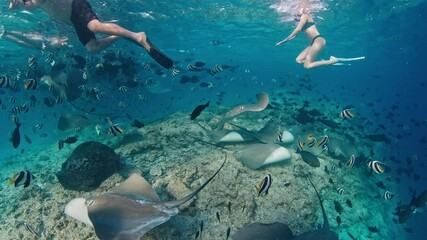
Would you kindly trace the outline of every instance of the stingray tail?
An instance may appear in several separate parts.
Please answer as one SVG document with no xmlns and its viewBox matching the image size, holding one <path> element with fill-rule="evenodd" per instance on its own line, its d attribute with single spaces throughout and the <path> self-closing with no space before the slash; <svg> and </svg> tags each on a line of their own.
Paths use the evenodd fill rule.
<svg viewBox="0 0 427 240">
<path fill-rule="evenodd" d="M 227 159 L 227 153 L 225 156 L 225 159 L 219 169 L 202 185 L 196 190 L 195 191 L 180 199 L 179 200 L 162 203 L 167 207 L 170 208 L 173 208 L 185 203 L 191 199 L 207 185 L 219 172 L 223 167 L 224 166 Z"/>
<path fill-rule="evenodd" d="M 308 179 L 311 184 L 313 187 L 316 193 L 320 203 L 322 210 L 324 222 L 323 228 L 329 229 L 329 224 L 326 214 L 321 198 L 318 191 L 317 190 L 314 185 L 312 181 L 310 180 L 312 179 Z"/>
</svg>

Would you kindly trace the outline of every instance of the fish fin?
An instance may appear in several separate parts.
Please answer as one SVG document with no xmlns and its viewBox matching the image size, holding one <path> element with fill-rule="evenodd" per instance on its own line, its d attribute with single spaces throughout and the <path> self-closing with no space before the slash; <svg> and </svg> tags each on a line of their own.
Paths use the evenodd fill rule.
<svg viewBox="0 0 427 240">
<path fill-rule="evenodd" d="M 65 211 L 64 209 L 65 214 L 71 217 L 87 224 L 91 226 L 93 226 L 93 225 L 88 215 L 88 210 L 86 204 L 86 199 L 82 198 L 74 198 L 76 199 L 72 199 L 65 207 Z"/>
<path fill-rule="evenodd" d="M 12 178 L 8 180 L 8 184 L 11 185 L 15 184 L 14 183 L 14 180 Z"/>
<path fill-rule="evenodd" d="M 124 194 L 130 194 L 141 195 L 148 199 L 153 201 L 154 202 L 160 202 L 160 198 L 159 197 L 155 191 L 147 181 L 141 176 L 137 174 L 134 173 L 119 185 L 111 190 L 113 192 Z"/>
<path fill-rule="evenodd" d="M 167 69 L 170 69 L 173 65 L 173 60 L 171 59 L 165 54 L 158 49 L 150 42 L 148 38 L 146 40 L 149 46 L 150 46 L 150 50 L 148 52 L 151 57 L 159 64 L 163 67 Z"/>
</svg>

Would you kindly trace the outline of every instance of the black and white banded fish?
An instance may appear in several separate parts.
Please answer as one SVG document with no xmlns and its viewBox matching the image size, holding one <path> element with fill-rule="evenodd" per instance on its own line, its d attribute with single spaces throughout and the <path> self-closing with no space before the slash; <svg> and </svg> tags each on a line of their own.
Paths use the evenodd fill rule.
<svg viewBox="0 0 427 240">
<path fill-rule="evenodd" d="M 380 162 L 375 160 L 373 160 L 368 163 L 368 167 L 370 168 L 371 172 L 373 171 L 378 174 L 380 174 L 384 173 L 385 170 L 384 169 L 382 165 L 380 164 L 384 164 Z"/>
<path fill-rule="evenodd" d="M 341 195 L 344 193 L 344 189 L 340 187 L 337 188 L 337 192 L 340 196 Z"/>
<path fill-rule="evenodd" d="M 117 124 L 113 124 L 109 118 L 107 116 L 107 120 L 110 126 L 109 131 L 108 130 L 109 134 L 110 134 L 114 136 L 118 136 L 116 135 L 121 134 L 124 132 L 123 129 L 120 128 Z"/>
<path fill-rule="evenodd" d="M 28 67 L 32 69 L 35 69 L 38 65 L 36 56 L 32 55 L 30 55 L 28 59 Z"/>
<path fill-rule="evenodd" d="M 175 76 L 179 74 L 180 72 L 181 71 L 177 68 L 174 68 L 172 71 L 172 75 Z"/>
<path fill-rule="evenodd" d="M 127 92 L 128 91 L 128 87 L 126 86 L 120 86 L 118 89 L 119 92 Z"/>
<path fill-rule="evenodd" d="M 283 142 L 281 130 L 280 132 L 280 128 L 277 128 L 277 132 L 276 133 L 277 137 L 277 141 L 279 142 Z"/>
<path fill-rule="evenodd" d="M 383 197 L 385 200 L 389 200 L 393 198 L 394 196 L 394 194 L 388 191 L 385 191 L 383 195 Z"/>
<path fill-rule="evenodd" d="M 1 75 L 0 78 L 0 88 L 9 88 L 11 84 L 11 80 L 10 77 L 9 77 L 5 75 Z"/>
<path fill-rule="evenodd" d="M 297 141 L 298 147 L 299 152 L 300 151 L 303 151 L 304 149 L 305 144 L 306 143 L 302 142 L 302 139 L 300 135 Z"/>
<path fill-rule="evenodd" d="M 355 155 L 353 154 L 347 163 L 347 166 L 350 168 L 352 168 L 355 162 Z"/>
<path fill-rule="evenodd" d="M 75 130 L 76 133 L 81 133 L 82 132 L 82 128 L 80 127 L 76 127 Z"/>
<path fill-rule="evenodd" d="M 118 107 L 121 108 L 125 108 L 126 107 L 124 102 L 120 101 L 118 104 Z"/>
<path fill-rule="evenodd" d="M 329 139 L 328 135 L 326 135 L 322 137 L 320 141 L 319 141 L 317 145 L 320 147 L 326 146 L 328 144 L 329 140 Z"/>
<path fill-rule="evenodd" d="M 309 147 L 313 147 L 315 144 L 317 140 L 316 139 L 316 138 L 314 134 L 309 134 L 307 137 L 307 142 L 308 140 L 307 145 Z"/>
<path fill-rule="evenodd" d="M 147 101 L 147 97 L 143 95 L 139 94 L 138 97 L 139 100 L 142 101 Z"/>
<path fill-rule="evenodd" d="M 55 63 L 54 58 L 53 60 L 54 54 L 53 52 L 50 52 L 45 60 L 45 62 L 52 65 L 52 67 Z"/>
<path fill-rule="evenodd" d="M 272 179 L 270 174 L 267 174 L 262 180 L 257 188 L 256 187 L 257 192 L 257 196 L 263 195 L 267 195 L 272 182 Z"/>
<path fill-rule="evenodd" d="M 151 66 L 147 63 L 143 63 L 143 65 L 142 65 L 144 70 L 148 71 L 151 70 Z"/>
<path fill-rule="evenodd" d="M 152 78 L 147 78 L 144 82 L 145 85 L 148 86 L 153 84 L 153 82 Z"/>
<path fill-rule="evenodd" d="M 213 76 L 223 71 L 222 67 L 217 64 L 216 64 L 213 69 L 212 69 L 208 72 Z"/>
<path fill-rule="evenodd" d="M 9 102 L 13 104 L 16 102 L 16 98 L 13 94 L 9 96 L 8 101 Z"/>
<path fill-rule="evenodd" d="M 9 185 L 13 185 L 16 187 L 23 185 L 25 189 L 27 187 L 31 184 L 31 182 L 36 178 L 30 171 L 26 170 L 23 170 L 18 173 L 14 174 L 8 181 Z"/>
<path fill-rule="evenodd" d="M 343 109 L 339 115 L 340 118 L 345 119 L 352 118 L 354 117 L 354 113 L 351 112 L 350 109 L 344 109 L 344 111 Z"/>
<path fill-rule="evenodd" d="M 26 104 L 21 105 L 23 106 L 16 106 L 12 108 L 11 113 L 15 115 L 17 115 L 21 113 L 27 113 L 29 110 L 29 106 Z"/>
</svg>

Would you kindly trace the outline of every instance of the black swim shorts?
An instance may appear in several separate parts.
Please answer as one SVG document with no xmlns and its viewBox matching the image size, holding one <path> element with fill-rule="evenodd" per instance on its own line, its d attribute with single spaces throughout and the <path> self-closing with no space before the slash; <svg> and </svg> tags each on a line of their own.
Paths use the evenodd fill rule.
<svg viewBox="0 0 427 240">
<path fill-rule="evenodd" d="M 95 35 L 92 31 L 88 29 L 87 24 L 91 21 L 95 19 L 99 19 L 95 13 L 94 13 L 90 4 L 85 0 L 73 0 L 72 5 L 72 10 L 71 17 L 70 19 L 73 24 L 80 41 L 84 46 L 92 39 L 96 39 Z"/>
</svg>

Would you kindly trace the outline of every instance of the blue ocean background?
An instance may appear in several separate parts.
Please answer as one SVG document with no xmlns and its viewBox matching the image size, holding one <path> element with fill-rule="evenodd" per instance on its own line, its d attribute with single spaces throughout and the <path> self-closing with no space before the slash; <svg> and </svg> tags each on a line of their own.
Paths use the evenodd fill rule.
<svg viewBox="0 0 427 240">
<path fill-rule="evenodd" d="M 143 49 L 126 41 L 118 41 L 106 51 L 121 51 L 136 58 L 140 68 L 139 77 L 143 79 L 150 78 L 173 90 L 165 94 L 155 94 L 145 90 L 141 92 L 131 89 L 124 95 L 117 92 L 117 85 L 106 79 L 104 88 L 109 96 L 99 109 L 102 114 L 119 113 L 118 100 L 129 104 L 126 113 L 149 124 L 178 111 L 191 113 L 195 106 L 211 101 L 212 106 L 233 106 L 243 102 L 254 101 L 255 94 L 261 91 L 272 92 L 285 91 L 289 85 L 298 86 L 300 81 L 311 86 L 310 92 L 301 88 L 300 100 L 304 101 L 307 96 L 331 99 L 343 107 L 352 106 L 359 117 L 367 118 L 375 130 L 391 139 L 391 144 L 385 146 L 385 159 L 378 159 L 387 163 L 392 170 L 389 174 L 398 187 L 398 196 L 402 203 L 409 203 L 415 191 L 418 194 L 427 189 L 427 178 L 425 162 L 427 157 L 427 96 L 426 77 L 427 73 L 425 39 L 427 35 L 427 1 L 373 0 L 342 1 L 338 0 L 312 1 L 316 25 L 328 44 L 319 58 L 366 56 L 365 60 L 354 62 L 349 66 L 328 66 L 307 70 L 295 62 L 295 57 L 310 43 L 302 33 L 295 40 L 275 48 L 275 43 L 286 37 L 295 26 L 289 19 L 291 11 L 277 12 L 277 1 L 254 0 L 214 1 L 195 0 L 181 1 L 89 1 L 102 21 L 114 21 L 130 30 L 146 32 L 152 42 L 175 61 L 175 66 L 182 70 L 181 75 L 174 76 L 167 70 L 158 75 L 143 70 L 142 62 L 153 62 Z M 8 103 L 9 89 L 0 89 L 1 110 L 0 115 L 1 146 L 0 157 L 3 168 L 7 167 L 6 161 L 19 159 L 26 163 L 34 161 L 25 157 L 27 151 L 38 151 L 69 135 L 58 130 L 56 126 L 59 114 L 69 112 L 82 113 L 67 102 L 50 108 L 43 105 L 42 99 L 46 92 L 31 92 L 39 98 L 37 105 L 27 113 L 18 115 L 22 123 L 21 132 L 32 139 L 31 145 L 23 140 L 18 149 L 14 150 L 9 138 L 15 127 L 10 112 L 13 107 L 26 101 L 28 94 L 24 89 L 15 93 L 16 104 Z M 3 2 L 0 7 L 0 23 L 6 30 L 35 31 L 49 35 L 68 35 L 72 46 L 68 49 L 82 56 L 97 57 L 87 53 L 76 37 L 72 26 L 51 21 L 41 10 L 32 13 L 7 10 L 7 3 Z M 29 55 L 39 56 L 39 64 L 44 64 L 40 50 L 24 48 L 4 39 L 0 39 L 0 74 L 9 74 L 16 81 L 17 68 L 26 68 Z M 226 70 L 214 77 L 209 74 L 201 75 L 198 83 L 180 83 L 180 77 L 185 74 L 187 64 L 202 61 L 212 68 L 216 64 L 233 66 L 233 71 Z M 411 239 L 425 239 L 427 214 L 421 213 L 414 216 L 405 226 L 413 228 L 414 233 L 407 236 Z M 31 130 L 39 122 L 45 125 L 41 132 L 46 133 L 46 138 Z M 299 1 L 282 1 L 279 5 L 293 10 Z M 147 102 L 139 103 L 132 97 L 140 94 L 147 96 Z M 398 167 L 410 170 L 410 175 L 397 175 Z M 200 82 L 212 82 L 213 88 L 200 87 Z M 407 159 L 415 155 L 417 159 L 413 165 L 409 165 Z M 75 105 L 87 109 L 83 102 L 76 101 Z M 104 116 L 91 116 L 98 120 L 106 122 Z M 392 157 L 399 159 L 399 164 L 388 160 Z M 289 79 L 288 74 L 301 77 Z M 390 206 L 390 212 L 394 212 L 396 206 Z M 309 82 L 304 78 L 308 73 L 310 77 Z M 414 179 L 414 174 L 419 175 L 419 180 Z M 329 112 L 327 108 L 317 110 Z"/>
</svg>

